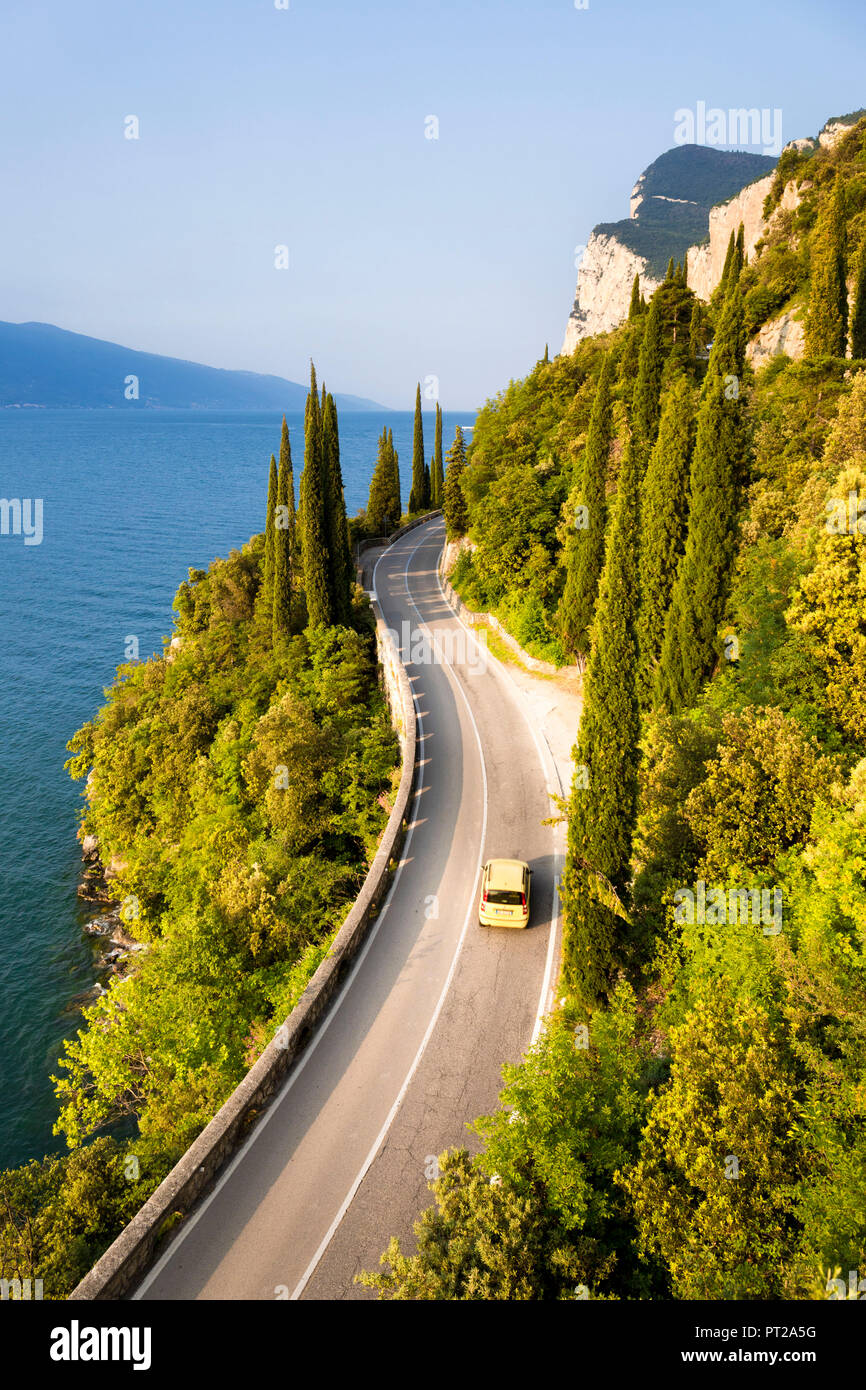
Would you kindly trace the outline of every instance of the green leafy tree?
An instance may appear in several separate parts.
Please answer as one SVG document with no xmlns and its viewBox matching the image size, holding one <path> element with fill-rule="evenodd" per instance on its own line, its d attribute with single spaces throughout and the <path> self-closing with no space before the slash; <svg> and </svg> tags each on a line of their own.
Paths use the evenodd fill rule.
<svg viewBox="0 0 866 1390">
<path fill-rule="evenodd" d="M 466 450 L 462 429 L 458 424 L 455 431 L 455 439 L 446 456 L 446 467 L 444 487 L 444 513 L 446 525 L 446 532 L 449 540 L 465 535 L 468 525 L 468 514 L 465 497 L 461 485 L 466 466 Z"/>
<path fill-rule="evenodd" d="M 866 235 L 861 244 L 857 265 L 854 298 L 851 319 L 851 356 L 856 359 L 866 359 Z"/>
<path fill-rule="evenodd" d="M 604 541 L 606 518 L 606 486 L 608 463 L 613 430 L 611 387 L 613 371 L 612 360 L 608 353 L 602 365 L 590 420 L 580 485 L 575 508 L 575 526 L 566 543 L 565 550 L 566 579 L 558 614 L 558 625 L 565 648 L 576 658 L 585 661 L 589 651 L 589 637 L 604 560 Z"/>
<path fill-rule="evenodd" d="M 645 1110 L 646 1044 L 638 1026 L 633 993 L 625 986 L 616 995 L 610 1012 L 593 1021 L 591 1033 L 559 1014 L 519 1066 L 506 1065 L 500 1108 L 473 1126 L 484 1142 L 483 1152 L 471 1160 L 465 1150 L 444 1155 L 437 1164 L 439 1176 L 429 1182 L 437 1203 L 416 1223 L 417 1253 L 405 1257 L 395 1239 L 382 1259 L 385 1272 L 364 1274 L 360 1281 L 389 1299 L 573 1299 L 581 1283 L 593 1299 L 646 1296 L 653 1284 L 647 1272 L 634 1270 L 628 1253 L 636 1231 L 623 1191 L 612 1181 L 616 1168 L 635 1159 Z"/>
<path fill-rule="evenodd" d="M 797 1072 L 786 1035 L 757 1001 L 735 998 L 726 982 L 719 978 L 682 1023 L 671 1030 L 672 1063 L 670 1081 L 657 1092 L 644 1133 L 640 1160 L 622 1179 L 634 1203 L 644 1253 L 661 1259 L 667 1268 L 675 1299 L 763 1299 L 783 1296 L 785 1270 L 796 1248 L 797 1228 L 793 1213 L 801 1167 L 794 1130 L 799 1118 Z"/>
<path fill-rule="evenodd" d="M 642 703 L 649 703 L 655 670 L 661 653 L 665 619 L 670 602 L 677 567 L 683 551 L 688 524 L 688 496 L 689 466 L 692 441 L 692 404 L 690 384 L 685 377 L 680 377 L 666 394 L 659 431 L 642 485 L 640 555 L 641 604 L 638 628 L 640 659 L 640 687 Z"/>
<path fill-rule="evenodd" d="M 828 715 L 847 735 L 862 745 L 866 742 L 866 536 L 859 530 L 860 518 L 852 516 L 850 497 L 861 498 L 866 494 L 866 467 L 852 466 L 842 471 L 832 489 L 823 533 L 819 536 L 814 566 L 802 579 L 786 616 L 792 629 L 806 635 L 823 678 L 822 702 Z M 858 393 L 862 404 L 866 394 L 861 387 Z"/>
<path fill-rule="evenodd" d="M 592 649 L 585 682 L 584 704 L 575 753 L 575 773 L 569 808 L 567 857 L 561 890 L 564 916 L 563 965 L 566 983 L 586 1009 L 594 1009 L 607 990 L 617 959 L 618 922 L 629 915 L 625 904 L 630 874 L 630 857 L 637 806 L 639 722 L 636 625 L 639 596 L 637 557 L 639 525 L 639 468 L 635 443 L 630 437 L 621 468 L 592 635 Z"/>
<path fill-rule="evenodd" d="M 694 837 L 704 876 L 722 879 L 739 871 L 755 873 L 771 869 L 779 855 L 807 839 L 817 798 L 828 798 L 839 771 L 834 760 L 822 755 L 815 741 L 807 737 L 796 720 L 774 707 L 758 708 L 748 707 L 739 714 L 724 715 L 722 741 L 701 782 L 686 796 L 685 815 Z"/>
</svg>

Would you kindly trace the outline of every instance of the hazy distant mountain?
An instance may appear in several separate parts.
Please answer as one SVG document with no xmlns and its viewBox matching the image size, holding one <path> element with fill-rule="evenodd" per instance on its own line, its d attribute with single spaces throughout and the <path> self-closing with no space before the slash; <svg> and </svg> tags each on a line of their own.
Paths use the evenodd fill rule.
<svg viewBox="0 0 866 1390">
<path fill-rule="evenodd" d="M 58 407 L 179 408 L 303 411 L 308 388 L 277 376 L 210 367 L 179 359 L 147 353 L 64 330 L 49 324 L 0 322 L 0 407 L 26 405 Z M 336 406 L 348 412 L 387 409 L 370 400 L 335 393 Z"/>
</svg>

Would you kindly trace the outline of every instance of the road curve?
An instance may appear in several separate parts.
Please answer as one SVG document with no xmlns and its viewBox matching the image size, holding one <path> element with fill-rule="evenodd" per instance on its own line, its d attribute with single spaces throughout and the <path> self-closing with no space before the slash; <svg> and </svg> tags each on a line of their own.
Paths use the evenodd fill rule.
<svg viewBox="0 0 866 1390">
<path fill-rule="evenodd" d="M 444 536 L 439 519 L 409 533 L 383 554 L 376 571 L 377 598 L 407 667 L 418 716 L 418 777 L 400 866 L 368 942 L 300 1061 L 209 1195 L 193 1211 L 133 1297 L 144 1299 L 346 1299 L 372 1296 L 353 1281 L 360 1269 L 374 1268 L 391 1234 L 411 1249 L 413 1220 L 433 1199 L 427 1187 L 433 1157 L 449 1146 L 470 1143 L 465 1123 L 496 1106 L 504 1060 L 518 1060 L 530 1042 L 547 989 L 555 896 L 555 833 L 541 822 L 551 812 L 545 755 L 520 704 L 522 696 L 497 662 L 487 659 L 446 604 L 436 570 Z M 534 869 L 532 917 L 526 932 L 480 928 L 476 914 L 480 864 L 490 856 L 525 858 Z"/>
</svg>

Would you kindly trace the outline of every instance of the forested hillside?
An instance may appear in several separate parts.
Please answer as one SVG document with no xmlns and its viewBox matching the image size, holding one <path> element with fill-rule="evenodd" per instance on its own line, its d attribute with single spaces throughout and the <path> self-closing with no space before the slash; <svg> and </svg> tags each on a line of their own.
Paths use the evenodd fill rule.
<svg viewBox="0 0 866 1390">
<path fill-rule="evenodd" d="M 60 1059 L 56 1087 L 61 1109 L 56 1132 L 65 1136 L 72 1153 L 0 1174 L 0 1278 L 41 1278 L 46 1298 L 66 1296 L 232 1092 L 302 993 L 359 890 L 386 822 L 400 752 L 379 685 L 372 615 L 354 579 L 343 498 L 336 407 L 313 379 L 307 402 L 304 456 L 297 509 L 289 432 L 284 418 L 279 461 L 271 457 L 269 489 L 262 488 L 264 532 L 205 571 L 192 570 L 175 597 L 176 632 L 162 655 L 121 667 L 103 709 L 71 739 L 69 773 L 87 781 L 83 832 L 96 838 L 125 927 L 138 944 L 128 968 L 84 1013 L 83 1025 Z"/>
<path fill-rule="evenodd" d="M 635 288 L 629 322 L 514 381 L 479 414 L 461 486 L 468 515 L 448 524 L 476 545 L 459 560 L 455 581 L 470 604 L 497 610 L 520 639 L 584 667 L 586 705 L 577 737 L 563 886 L 562 1006 L 522 1065 L 507 1067 L 500 1111 L 477 1122 L 482 1153 L 450 1152 L 432 1189 L 437 1203 L 419 1220 L 417 1255 L 393 1245 L 365 1281 L 387 1298 L 822 1299 L 866 1259 L 866 479 L 866 121 L 831 147 L 783 153 L 772 204 L 792 179 L 800 195 L 747 266 L 736 237 L 711 305 L 699 303 L 675 264 L 647 306 Z M 781 355 L 755 375 L 746 361 L 747 338 L 782 306 L 805 316 L 806 357 L 796 363 Z"/>
</svg>

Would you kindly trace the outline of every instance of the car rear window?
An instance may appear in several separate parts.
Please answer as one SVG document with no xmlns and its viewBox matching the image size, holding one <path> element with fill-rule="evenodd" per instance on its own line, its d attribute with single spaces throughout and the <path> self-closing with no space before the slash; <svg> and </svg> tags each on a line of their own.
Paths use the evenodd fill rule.
<svg viewBox="0 0 866 1390">
<path fill-rule="evenodd" d="M 504 905 L 521 905 L 523 896 L 521 892 L 509 890 L 490 890 L 487 894 L 487 901 L 492 903 Z"/>
</svg>

